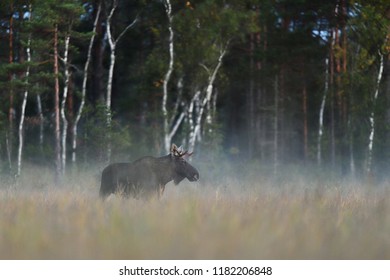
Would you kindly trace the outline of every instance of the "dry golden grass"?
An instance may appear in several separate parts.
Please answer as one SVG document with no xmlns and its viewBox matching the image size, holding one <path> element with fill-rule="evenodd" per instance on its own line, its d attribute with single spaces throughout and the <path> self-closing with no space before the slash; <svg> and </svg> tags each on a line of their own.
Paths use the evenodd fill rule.
<svg viewBox="0 0 390 280">
<path fill-rule="evenodd" d="M 57 189 L 44 182 L 42 173 L 33 171 L 16 186 L 0 188 L 0 259 L 7 259 L 386 259 L 390 258 L 390 199 L 385 187 L 368 187 L 355 184 L 312 185 L 300 179 L 280 184 L 251 182 L 222 184 L 182 184 L 178 186 L 168 185 L 162 201 L 148 201 L 126 200 L 112 196 L 106 203 L 98 199 L 98 184 L 91 174 L 85 176 L 85 180 L 70 180 L 61 188 Z"/>
</svg>

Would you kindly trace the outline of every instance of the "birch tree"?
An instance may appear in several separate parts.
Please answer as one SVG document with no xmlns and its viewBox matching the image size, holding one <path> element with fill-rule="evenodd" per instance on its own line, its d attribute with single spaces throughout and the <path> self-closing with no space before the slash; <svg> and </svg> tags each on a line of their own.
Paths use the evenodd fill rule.
<svg viewBox="0 0 390 280">
<path fill-rule="evenodd" d="M 92 55 L 92 50 L 96 34 L 96 30 L 101 11 L 101 3 L 99 2 L 98 8 L 94 22 L 92 31 L 92 35 L 90 39 L 87 54 L 87 58 L 84 67 L 83 79 L 81 93 L 81 99 L 80 104 L 73 122 L 72 133 L 72 163 L 75 164 L 76 162 L 76 151 L 77 147 L 78 129 L 78 125 L 82 115 L 84 109 L 87 89 L 88 73 Z"/>
<path fill-rule="evenodd" d="M 67 148 L 66 146 L 67 140 L 68 122 L 65 111 L 66 109 L 66 102 L 68 94 L 70 78 L 70 74 L 68 62 L 69 51 L 70 37 L 70 31 L 72 24 L 70 24 L 68 32 L 66 32 L 64 44 L 64 53 L 63 57 L 64 69 L 64 78 L 65 78 L 64 82 L 63 93 L 61 103 L 60 111 L 62 123 L 61 147 L 62 148 L 61 153 L 61 167 L 62 175 L 66 174 L 65 173 L 66 167 L 66 154 Z"/>
<path fill-rule="evenodd" d="M 231 157 L 268 161 L 270 171 L 279 171 L 285 160 L 290 162 L 307 157 L 307 163 L 314 162 L 321 168 L 334 161 L 334 174 L 348 173 L 348 159 L 351 171 L 371 173 L 376 170 L 388 168 L 388 159 L 389 87 L 384 84 L 390 63 L 388 54 L 389 38 L 388 1 L 359 0 L 351 2 L 342 0 L 325 4 L 311 5 L 307 2 L 291 6 L 291 0 L 264 5 L 258 1 L 248 4 L 241 1 L 136 1 L 102 0 L 86 1 L 62 0 L 27 1 L 1 0 L 0 8 L 0 85 L 2 112 L 0 116 L 0 144 L 3 168 L 11 164 L 17 174 L 23 173 L 26 160 L 31 159 L 60 169 L 57 179 L 62 177 L 70 160 L 74 163 L 82 158 L 87 162 L 96 156 L 111 157 L 111 151 L 125 149 L 133 156 L 146 152 L 129 143 L 145 141 L 145 146 L 161 150 L 169 149 L 172 142 L 181 142 L 191 149 L 227 148 Z M 128 12 L 145 8 L 139 30 L 129 33 L 134 18 Z M 84 8 L 80 16 L 75 17 L 84 24 L 78 25 L 70 10 L 73 5 Z M 118 116 L 118 130 L 110 129 L 113 110 Z M 31 24 L 27 11 L 29 2 L 34 3 Z M 121 67 L 121 78 L 115 79 L 116 68 Z M 112 131 L 103 131 L 95 123 L 101 123 Z M 97 114 L 101 104 L 106 110 L 103 114 Z M 77 32 L 91 32 L 87 38 Z M 113 103 L 114 88 L 118 102 Z M 71 18 L 76 22 L 69 28 Z"/>
<path fill-rule="evenodd" d="M 60 119 L 60 96 L 59 73 L 59 68 L 58 59 L 59 61 L 58 52 L 58 35 L 59 31 L 58 28 L 58 24 L 54 24 L 53 36 L 54 64 L 53 62 L 54 81 L 55 85 L 54 86 L 54 118 L 55 126 L 54 130 L 55 138 L 55 180 L 58 184 L 62 172 L 61 159 L 61 142 Z"/>
<path fill-rule="evenodd" d="M 371 176 L 373 169 L 374 147 L 377 135 L 378 125 L 377 121 L 378 105 L 378 100 L 380 95 L 382 78 L 385 71 L 385 62 L 389 55 L 390 35 L 389 37 L 390 16 L 383 12 L 388 6 L 387 1 L 379 1 L 375 5 L 371 2 L 355 4 L 353 7 L 354 11 L 358 16 L 351 21 L 351 27 L 355 32 L 359 34 L 358 40 L 357 55 L 358 59 L 355 71 L 358 78 L 359 85 L 371 90 L 366 94 L 367 100 L 370 100 L 365 107 L 365 111 L 369 110 L 368 121 L 369 125 L 368 138 L 365 143 L 367 143 L 365 148 L 366 152 L 365 165 L 364 165 L 366 173 Z M 368 73 L 373 73 L 375 82 L 373 84 L 370 77 L 366 78 Z M 363 77 L 367 80 L 364 83 Z M 375 67 L 377 64 L 378 68 Z"/>
<path fill-rule="evenodd" d="M 55 81 L 54 92 L 55 131 L 55 142 L 56 182 L 58 183 L 62 175 L 64 175 L 66 166 L 66 148 L 67 138 L 68 122 L 65 111 L 67 98 L 70 84 L 69 57 L 70 43 L 71 35 L 74 22 L 78 20 L 82 11 L 81 6 L 73 1 L 61 1 L 61 3 L 54 2 L 50 2 L 45 12 L 49 14 L 52 18 L 50 19 L 53 23 L 54 27 L 53 32 L 53 41 L 54 77 Z M 59 60 L 62 60 L 64 64 L 64 78 L 62 100 L 60 97 L 60 77 Z M 62 36 L 64 36 L 63 57 L 60 56 L 60 45 Z M 62 133 L 61 130 L 61 120 L 62 122 Z"/>
<path fill-rule="evenodd" d="M 202 142 L 205 135 L 209 136 L 213 135 L 215 122 L 217 101 L 217 92 L 215 85 L 218 77 L 221 73 L 222 66 L 232 40 L 238 40 L 242 31 L 251 29 L 247 23 L 252 15 L 251 13 L 242 13 L 240 5 L 235 6 L 236 2 L 225 5 L 211 1 L 200 4 L 195 7 L 190 3 L 187 4 L 185 11 L 181 11 L 175 18 L 175 34 L 178 34 L 177 39 L 174 40 L 176 52 L 173 51 L 173 41 L 169 40 L 170 44 L 171 55 L 170 65 L 177 65 L 175 71 L 182 72 L 179 76 L 184 77 L 187 90 L 192 93 L 187 96 L 185 103 L 186 114 L 185 118 L 188 125 L 188 133 L 187 138 L 189 149 L 193 150 L 197 142 Z M 173 123 L 165 122 L 164 127 L 164 135 L 170 137 L 165 137 L 165 144 L 168 149 L 169 143 L 173 135 L 169 133 L 169 129 L 175 127 Z M 165 77 L 166 82 L 171 72 L 169 67 Z M 166 86 L 164 89 L 164 97 L 168 95 Z M 173 39 L 173 33 L 170 29 L 170 39 Z M 180 115 L 176 115 L 177 120 L 181 121 Z M 169 5 L 166 11 L 169 16 Z M 163 109 L 164 115 L 168 113 Z M 175 57 L 175 63 L 173 63 L 173 57 Z"/>
<path fill-rule="evenodd" d="M 173 21 L 172 8 L 170 0 L 164 0 L 164 4 L 165 10 L 168 20 L 169 40 L 168 39 L 169 45 L 169 60 L 168 69 L 165 75 L 163 82 L 163 95 L 161 108 L 163 117 L 163 122 L 164 144 L 164 149 L 166 153 L 169 153 L 171 145 L 171 142 L 173 135 L 170 131 L 169 125 L 167 105 L 168 95 L 168 84 L 170 80 L 172 73 L 174 69 L 174 42 Z"/>
<path fill-rule="evenodd" d="M 26 83 L 22 102 L 20 116 L 18 132 L 19 143 L 18 147 L 17 166 L 17 174 L 18 178 L 21 174 L 22 164 L 22 159 L 24 140 L 24 126 L 25 112 L 29 90 L 30 65 L 31 59 L 31 32 L 28 36 L 26 49 L 27 57 L 27 67 L 26 71 L 25 76 Z M 28 21 L 32 20 L 31 19 L 32 13 L 32 6 L 30 3 L 29 6 Z"/>
<path fill-rule="evenodd" d="M 202 122 L 203 116 L 206 109 L 206 123 L 211 126 L 212 120 L 211 103 L 213 99 L 213 94 L 215 94 L 215 91 L 213 91 L 215 80 L 220 69 L 222 65 L 223 59 L 225 57 L 229 43 L 228 41 L 224 46 L 220 47 L 220 52 L 217 63 L 213 70 L 210 70 L 209 68 L 202 64 L 201 65 L 206 71 L 208 74 L 208 82 L 205 94 L 202 100 L 199 99 L 200 91 L 197 92 L 191 102 L 198 101 L 199 107 L 198 113 L 195 119 L 196 119 L 195 124 L 192 128 L 193 130 L 190 132 L 189 147 L 190 150 L 194 150 L 195 144 L 197 139 L 201 140 Z"/>
<path fill-rule="evenodd" d="M 376 105 L 379 93 L 384 67 L 384 56 L 380 51 L 379 56 L 380 60 L 377 78 L 376 80 L 375 89 L 372 100 L 372 107 L 371 112 L 369 118 L 370 127 L 370 131 L 368 141 L 368 145 L 367 166 L 366 168 L 367 174 L 371 174 L 372 168 L 373 147 L 374 143 L 375 131 L 375 115 Z"/>
<path fill-rule="evenodd" d="M 82 12 L 80 6 L 70 3 L 59 8 L 68 16 L 64 19 L 63 18 L 65 29 L 64 35 L 63 50 L 63 54 L 62 61 L 64 66 L 63 75 L 64 76 L 62 97 L 60 111 L 62 124 L 61 145 L 61 157 L 62 175 L 64 175 L 66 171 L 67 155 L 67 145 L 68 125 L 69 123 L 66 111 L 69 89 L 71 85 L 71 77 L 72 73 L 70 69 L 71 62 L 70 55 L 70 49 L 71 45 L 70 43 L 73 31 L 73 27 L 77 22 Z M 73 111 L 73 108 L 69 109 Z"/>
<path fill-rule="evenodd" d="M 329 86 L 329 60 L 327 57 L 325 60 L 325 65 L 324 90 L 323 95 L 321 101 L 319 113 L 319 119 L 318 123 L 319 123 L 318 129 L 317 144 L 317 164 L 320 166 L 322 163 L 322 139 L 324 127 L 324 115 L 326 100 L 328 94 Z"/>
<path fill-rule="evenodd" d="M 112 31 L 112 22 L 113 16 L 118 6 L 118 0 L 113 0 L 111 8 L 108 16 L 106 21 L 106 25 L 107 31 L 106 30 L 107 39 L 110 49 L 110 63 L 108 73 L 107 87 L 106 98 L 106 123 L 108 140 L 107 147 L 107 161 L 109 162 L 111 158 L 111 137 L 112 117 L 111 108 L 112 86 L 114 72 L 114 68 L 116 59 L 116 48 L 118 43 L 126 32 L 135 25 L 138 20 L 138 15 L 134 20 L 134 21 L 127 26 L 119 35 L 115 40 Z"/>
</svg>

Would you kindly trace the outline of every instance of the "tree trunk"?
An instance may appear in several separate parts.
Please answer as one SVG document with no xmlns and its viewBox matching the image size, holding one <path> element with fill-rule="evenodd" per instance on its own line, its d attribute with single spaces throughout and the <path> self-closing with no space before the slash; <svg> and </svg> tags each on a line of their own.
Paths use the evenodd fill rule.
<svg viewBox="0 0 390 280">
<path fill-rule="evenodd" d="M 112 17 L 116 9 L 117 5 L 116 0 L 114 0 L 112 8 L 106 22 L 107 32 L 106 30 L 108 42 L 110 47 L 110 63 L 109 67 L 107 84 L 106 97 L 106 112 L 105 110 L 106 118 L 106 124 L 107 146 L 106 155 L 107 163 L 111 161 L 111 131 L 112 121 L 111 110 L 111 106 L 112 86 L 114 69 L 116 57 L 116 45 L 111 32 L 111 25 Z"/>
<path fill-rule="evenodd" d="M 112 87 L 112 83 L 116 56 L 115 51 L 115 47 L 111 49 L 110 60 L 110 64 L 109 68 L 107 85 L 106 106 L 106 124 L 107 132 L 106 130 L 107 136 L 107 162 L 110 162 L 111 158 L 112 149 L 111 142 L 112 117 L 111 110 L 111 103 Z"/>
<path fill-rule="evenodd" d="M 323 123 L 324 115 L 326 100 L 328 94 L 329 86 L 329 58 L 326 58 L 325 63 L 325 76 L 324 81 L 325 79 L 324 87 L 324 91 L 323 96 L 321 102 L 319 114 L 319 126 L 318 130 L 317 147 L 317 163 L 320 167 L 322 163 L 322 145 L 323 127 Z"/>
<path fill-rule="evenodd" d="M 106 25 L 102 22 L 104 21 L 103 16 L 104 13 L 101 14 L 102 0 L 95 0 L 94 3 L 94 11 L 96 11 L 95 20 L 96 25 L 95 32 L 92 36 L 96 36 L 96 39 L 91 50 L 91 56 L 92 68 L 95 70 L 91 72 L 92 88 L 92 99 L 95 104 L 104 104 L 105 97 L 105 91 L 103 85 L 103 74 L 104 68 L 103 64 L 104 52 L 104 30 L 103 26 Z"/>
<path fill-rule="evenodd" d="M 163 93 L 162 106 L 161 108 L 163 116 L 163 122 L 164 144 L 165 153 L 169 153 L 171 145 L 171 140 L 169 130 L 170 130 L 169 123 L 169 118 L 167 109 L 168 91 L 168 84 L 170 80 L 171 75 L 173 71 L 174 63 L 174 34 L 172 25 L 173 25 L 172 7 L 171 6 L 170 0 L 164 0 L 165 11 L 168 18 L 169 42 L 169 62 L 168 69 L 165 75 L 163 83 Z"/>
<path fill-rule="evenodd" d="M 55 122 L 55 169 L 56 167 L 55 174 L 55 179 L 57 185 L 60 180 L 62 167 L 61 164 L 61 153 L 60 120 L 60 114 L 59 93 L 60 89 L 59 88 L 59 76 L 58 53 L 58 25 L 56 24 L 54 28 L 54 39 L 53 37 L 54 43 L 54 73 L 55 77 L 54 100 Z"/>
<path fill-rule="evenodd" d="M 189 134 L 189 138 L 188 142 L 189 150 L 192 151 L 195 145 L 195 138 L 194 131 L 195 133 L 194 116 L 194 111 L 195 103 L 199 98 L 201 92 L 198 89 L 194 95 L 189 105 L 188 110 L 188 115 L 189 129 L 190 133 Z"/>
<path fill-rule="evenodd" d="M 40 93 L 37 93 L 36 97 L 37 101 L 37 109 L 39 117 L 40 122 L 39 123 L 39 146 L 41 151 L 43 151 L 44 133 L 44 120 L 42 108 L 42 103 Z"/>
<path fill-rule="evenodd" d="M 330 132 L 331 156 L 331 166 L 333 170 L 334 170 L 336 162 L 336 151 L 335 130 L 335 113 L 334 98 L 335 100 L 334 93 L 334 59 L 335 37 L 335 32 L 338 32 L 333 29 L 332 28 L 331 33 L 329 51 L 329 76 L 330 98 L 330 108 L 331 112 L 330 116 L 331 134 Z"/>
<path fill-rule="evenodd" d="M 203 65 L 202 66 L 206 69 L 209 74 L 208 84 L 206 89 L 206 93 L 203 99 L 199 104 L 199 109 L 195 124 L 194 129 L 190 134 L 190 150 L 194 150 L 196 139 L 197 138 L 201 141 L 202 121 L 203 115 L 206 107 L 207 110 L 207 105 L 211 103 L 212 99 L 213 89 L 213 85 L 215 81 L 217 73 L 222 65 L 222 62 L 227 50 L 228 44 L 221 48 L 220 53 L 217 64 L 211 73 L 208 68 Z M 206 119 L 206 123 L 210 124 L 210 120 L 208 120 L 209 116 L 209 112 L 207 112 Z M 195 101 L 200 96 L 196 96 L 193 100 Z"/>
<path fill-rule="evenodd" d="M 370 127 L 370 131 L 368 145 L 367 167 L 366 168 L 367 174 L 370 175 L 372 170 L 372 166 L 373 148 L 375 133 L 375 111 L 376 103 L 378 98 L 380 86 L 382 78 L 384 66 L 384 56 L 381 52 L 380 55 L 380 64 L 379 68 L 378 73 L 373 99 L 372 110 L 369 119 Z"/>
<path fill-rule="evenodd" d="M 163 95 L 161 107 L 163 118 L 164 147 L 165 153 L 169 153 L 171 145 L 172 140 L 186 115 L 186 114 L 183 110 L 177 118 L 177 116 L 179 107 L 181 102 L 181 98 L 183 86 L 182 82 L 183 78 L 181 77 L 178 82 L 177 87 L 178 91 L 178 95 L 175 103 L 174 108 L 171 113 L 171 117 L 170 118 L 167 110 L 168 94 L 168 85 L 172 74 L 174 69 L 174 41 L 173 22 L 172 9 L 171 5 L 170 0 L 164 0 L 165 11 L 168 19 L 169 41 L 169 58 L 168 69 L 165 75 L 163 82 Z"/>
<path fill-rule="evenodd" d="M 28 38 L 26 51 L 27 53 L 27 62 L 28 64 L 25 75 L 26 83 L 26 88 L 24 92 L 22 104 L 21 109 L 19 125 L 18 133 L 19 139 L 18 153 L 17 162 L 17 176 L 19 177 L 21 174 L 22 162 L 22 158 L 24 139 L 24 126 L 25 112 L 27 101 L 29 90 L 28 88 L 29 86 L 30 67 L 29 64 L 31 61 L 31 51 L 30 47 L 31 43 L 31 33 Z M 30 3 L 29 10 L 29 21 L 31 20 L 31 16 L 32 10 L 31 4 Z"/>
<path fill-rule="evenodd" d="M 196 110 L 195 118 L 195 122 L 192 126 L 193 128 L 194 129 L 190 131 L 189 150 L 193 151 L 195 146 L 196 140 L 201 129 L 201 122 L 204 109 L 204 106 L 201 105 L 200 97 L 201 91 L 197 91 L 193 99 L 193 103 L 194 101 L 196 106 L 197 103 L 199 108 Z"/>
<path fill-rule="evenodd" d="M 110 47 L 110 64 L 108 74 L 107 88 L 106 99 L 106 116 L 107 138 L 107 162 L 111 161 L 112 146 L 111 141 L 112 117 L 111 104 L 113 81 L 114 70 L 116 58 L 116 48 L 117 44 L 125 33 L 138 21 L 138 17 L 122 31 L 120 35 L 115 40 L 113 37 L 111 28 L 112 18 L 114 14 L 117 7 L 117 0 L 113 0 L 113 4 L 110 12 L 106 22 L 107 32 L 106 30 L 107 35 L 107 39 Z"/>
<path fill-rule="evenodd" d="M 80 105 L 75 117 L 72 128 L 72 163 L 75 164 L 76 162 L 77 136 L 78 138 L 78 124 L 80 120 L 84 108 L 87 88 L 87 84 L 89 68 L 92 56 L 92 52 L 95 36 L 96 38 L 96 32 L 98 21 L 100 17 L 101 9 L 101 3 L 99 3 L 98 9 L 96 14 L 92 32 L 92 35 L 90 39 L 87 55 L 87 59 L 84 66 L 84 72 L 82 85 L 81 98 Z"/>
<path fill-rule="evenodd" d="M 64 66 L 64 75 L 65 79 L 64 84 L 63 94 L 61 102 L 60 112 L 61 116 L 62 124 L 61 147 L 62 145 L 61 164 L 62 168 L 61 169 L 62 175 L 64 175 L 66 170 L 66 153 L 67 149 L 66 148 L 68 124 L 68 122 L 65 111 L 67 98 L 68 94 L 70 79 L 70 74 L 68 66 L 68 58 L 70 39 L 70 33 L 67 33 L 66 38 L 65 36 L 64 54 L 63 58 Z"/>
</svg>

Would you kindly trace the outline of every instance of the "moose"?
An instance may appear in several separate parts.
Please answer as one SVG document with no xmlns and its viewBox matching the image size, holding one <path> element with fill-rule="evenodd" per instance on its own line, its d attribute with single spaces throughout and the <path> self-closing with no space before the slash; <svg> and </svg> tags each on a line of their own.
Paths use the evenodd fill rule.
<svg viewBox="0 0 390 280">
<path fill-rule="evenodd" d="M 158 158 L 149 156 L 143 157 L 131 163 L 113 163 L 109 165 L 103 170 L 101 179 L 100 196 L 103 200 L 113 193 L 118 193 L 127 198 L 132 197 L 136 199 L 143 198 L 149 199 L 154 196 L 161 198 L 164 192 L 166 184 L 173 180 L 176 185 L 186 178 L 192 182 L 199 180 L 199 172 L 190 164 L 185 159 L 193 154 L 179 148 L 173 143 L 169 154 Z"/>
</svg>

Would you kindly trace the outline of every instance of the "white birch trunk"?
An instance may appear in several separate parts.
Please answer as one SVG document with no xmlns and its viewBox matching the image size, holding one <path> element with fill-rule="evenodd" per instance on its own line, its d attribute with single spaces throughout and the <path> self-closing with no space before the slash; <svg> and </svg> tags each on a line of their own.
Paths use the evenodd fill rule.
<svg viewBox="0 0 390 280">
<path fill-rule="evenodd" d="M 171 127 L 173 125 L 179 109 L 179 105 L 183 105 L 182 99 L 183 87 L 183 77 L 180 77 L 177 83 L 177 92 L 178 92 L 176 101 L 174 105 L 169 123 L 169 127 Z"/>
<path fill-rule="evenodd" d="M 196 138 L 196 131 L 194 121 L 194 108 L 196 104 L 195 103 L 199 104 L 199 100 L 201 92 L 201 91 L 197 90 L 192 100 L 191 101 L 188 112 L 189 114 L 189 126 L 190 130 L 189 139 L 189 150 L 192 151 L 194 150 Z M 198 115 L 198 110 L 196 110 Z"/>
<path fill-rule="evenodd" d="M 111 108 L 112 83 L 115 63 L 116 56 L 115 54 L 116 48 L 116 44 L 112 36 L 111 29 L 111 20 L 117 6 L 117 2 L 118 1 L 114 0 L 112 8 L 106 22 L 107 31 L 106 32 L 108 41 L 110 48 L 110 63 L 109 67 L 107 84 L 106 99 L 106 110 L 105 115 L 106 113 L 107 143 L 107 162 L 110 162 L 111 158 L 111 127 L 112 123 Z"/>
<path fill-rule="evenodd" d="M 114 69 L 116 58 L 116 46 L 122 37 L 137 21 L 139 16 L 121 32 L 117 39 L 114 39 L 112 34 L 111 27 L 111 23 L 113 15 L 117 7 L 117 2 L 118 1 L 114 0 L 112 7 L 106 22 L 106 27 L 107 31 L 106 32 L 111 54 L 110 55 L 110 64 L 109 68 L 107 85 L 106 104 L 106 123 L 108 136 L 107 151 L 107 161 L 110 162 L 111 158 L 112 149 L 111 144 L 111 134 L 112 118 L 111 107 L 112 87 L 112 83 L 113 79 Z"/>
<path fill-rule="evenodd" d="M 372 170 L 372 156 L 373 148 L 375 133 L 375 111 L 376 103 L 379 93 L 380 85 L 382 78 L 384 67 L 384 56 L 381 52 L 380 55 L 380 67 L 379 67 L 375 90 L 373 98 L 373 104 L 371 113 L 369 118 L 370 126 L 370 130 L 368 146 L 367 166 L 366 170 L 368 175 L 369 174 L 370 174 Z"/>
<path fill-rule="evenodd" d="M 214 93 L 212 102 L 211 115 L 211 123 L 210 123 L 211 125 L 216 117 L 217 110 L 216 112 L 217 105 L 218 93 L 218 88 L 217 88 Z"/>
<path fill-rule="evenodd" d="M 115 53 L 115 49 L 111 49 L 110 61 L 110 65 L 108 75 L 107 89 L 106 104 L 106 124 L 107 130 L 106 132 L 108 137 L 107 138 L 107 161 L 110 162 L 111 158 L 112 151 L 111 140 L 112 117 L 111 110 L 111 103 L 112 87 L 112 83 L 114 68 L 116 56 Z"/>
<path fill-rule="evenodd" d="M 218 59 L 218 62 L 214 70 L 209 77 L 209 79 L 206 91 L 206 98 L 203 103 L 206 103 L 207 107 L 207 112 L 206 121 L 207 125 L 212 123 L 212 117 L 211 104 L 213 91 L 215 79 L 217 74 L 219 70 L 222 65 L 222 62 L 227 50 L 227 44 L 225 47 L 220 50 L 220 55 Z M 208 68 L 206 66 L 202 65 L 205 69 L 209 72 Z"/>
<path fill-rule="evenodd" d="M 173 109 L 171 118 L 169 122 L 169 133 L 168 137 L 170 140 L 170 142 L 175 135 L 177 131 L 184 119 L 186 115 L 186 113 L 184 109 L 177 118 L 180 104 L 183 108 L 184 107 L 184 103 L 182 101 L 183 83 L 183 79 L 182 77 L 178 80 L 177 84 L 178 96 Z"/>
<path fill-rule="evenodd" d="M 170 60 L 168 70 L 165 77 L 163 85 L 163 93 L 162 110 L 163 114 L 164 142 L 164 148 L 165 152 L 169 152 L 171 145 L 172 140 L 175 135 L 176 134 L 186 115 L 186 111 L 182 111 L 178 117 L 178 114 L 180 105 L 184 108 L 184 102 L 182 102 L 183 84 L 183 77 L 179 78 L 177 85 L 177 98 L 172 110 L 170 119 L 168 116 L 167 106 L 168 90 L 168 84 L 171 75 L 173 71 L 174 55 L 173 42 L 173 37 L 172 20 L 171 18 L 169 27 L 170 33 Z"/>
<path fill-rule="evenodd" d="M 98 9 L 94 23 L 92 33 L 89 44 L 87 55 L 87 59 L 84 66 L 84 74 L 83 79 L 80 105 L 75 118 L 72 130 L 72 164 L 76 163 L 76 159 L 77 155 L 76 152 L 77 146 L 78 128 L 78 124 L 81 118 L 85 104 L 87 85 L 89 67 L 92 55 L 92 51 L 94 40 L 96 35 L 96 31 L 98 20 L 100 16 L 101 8 L 101 4 L 99 4 Z"/>
<path fill-rule="evenodd" d="M 22 158 L 24 139 L 24 129 L 25 109 L 26 107 L 29 90 L 28 89 L 29 83 L 30 67 L 28 64 L 26 71 L 25 76 L 26 74 L 26 88 L 24 92 L 21 110 L 21 114 L 19 124 L 18 134 L 19 138 L 18 154 L 17 161 L 17 176 L 19 177 L 21 174 L 22 162 Z M 28 38 L 26 53 L 27 51 L 27 63 L 31 63 L 31 33 Z M 29 20 L 31 19 L 31 12 L 32 8 L 30 3 L 29 10 L 30 13 Z"/>
<path fill-rule="evenodd" d="M 66 168 L 66 150 L 67 152 L 66 145 L 67 135 L 68 123 L 68 119 L 67 121 L 65 110 L 67 98 L 69 88 L 70 74 L 68 66 L 68 59 L 70 39 L 70 33 L 67 33 L 66 38 L 65 36 L 64 54 L 63 58 L 64 66 L 64 77 L 65 77 L 63 93 L 60 110 L 61 118 L 63 125 L 62 124 L 61 146 L 62 146 L 61 153 L 61 164 L 62 168 L 61 170 L 63 175 L 65 174 Z"/>
<path fill-rule="evenodd" d="M 322 145 L 323 127 L 324 109 L 325 111 L 326 98 L 328 93 L 329 87 L 329 60 L 330 59 L 326 58 L 325 63 L 325 82 L 324 91 L 320 107 L 319 116 L 319 125 L 317 143 L 317 164 L 320 166 L 322 163 Z"/>
<path fill-rule="evenodd" d="M 171 6 L 170 0 L 164 0 L 164 4 L 166 13 L 168 18 L 169 42 L 169 64 L 168 69 L 165 75 L 163 83 L 163 93 L 162 106 L 161 108 L 163 116 L 163 122 L 164 144 L 165 153 L 169 153 L 171 145 L 172 138 L 169 136 L 171 135 L 169 131 L 170 129 L 169 124 L 169 120 L 167 108 L 168 92 L 168 84 L 170 80 L 171 75 L 173 71 L 174 63 L 174 34 L 172 25 L 173 25 L 172 7 Z"/>
<path fill-rule="evenodd" d="M 200 142 L 202 141 L 201 133 L 202 123 L 202 118 L 204 113 L 205 105 L 206 105 L 205 102 L 200 103 L 199 101 L 199 108 L 198 113 L 196 117 L 196 120 L 193 133 L 192 134 L 192 138 L 190 141 L 190 150 L 193 151 L 197 140 Z M 206 100 L 206 97 L 205 99 L 202 100 Z"/>
<path fill-rule="evenodd" d="M 199 98 L 201 92 L 198 90 L 193 97 L 189 105 L 188 110 L 188 118 L 189 132 L 190 130 L 188 142 L 190 143 L 190 140 L 193 139 L 194 127 L 194 114 L 195 100 L 196 102 Z"/>
<path fill-rule="evenodd" d="M 206 113 L 206 123 L 208 130 L 208 132 L 212 132 L 211 126 L 212 122 L 211 106 L 212 98 L 213 89 L 213 85 L 209 83 L 208 88 L 207 86 L 207 91 L 211 91 L 210 99 L 207 100 L 206 107 L 207 108 Z"/>
<path fill-rule="evenodd" d="M 205 65 L 201 65 L 209 74 L 208 84 L 206 89 L 206 93 L 202 101 L 203 102 L 199 102 L 199 108 L 194 127 L 190 134 L 190 141 L 189 139 L 190 146 L 190 150 L 193 151 L 196 143 L 196 139 L 201 142 L 202 137 L 201 133 L 202 129 L 202 120 L 205 109 L 207 109 L 206 122 L 207 124 L 211 125 L 212 119 L 210 104 L 212 103 L 213 87 L 214 83 L 219 70 L 222 65 L 223 59 L 226 53 L 228 44 L 221 49 L 219 59 L 218 57 L 218 62 L 211 74 L 209 70 Z M 199 95 L 196 95 L 193 100 L 195 101 L 199 99 Z"/>
</svg>

